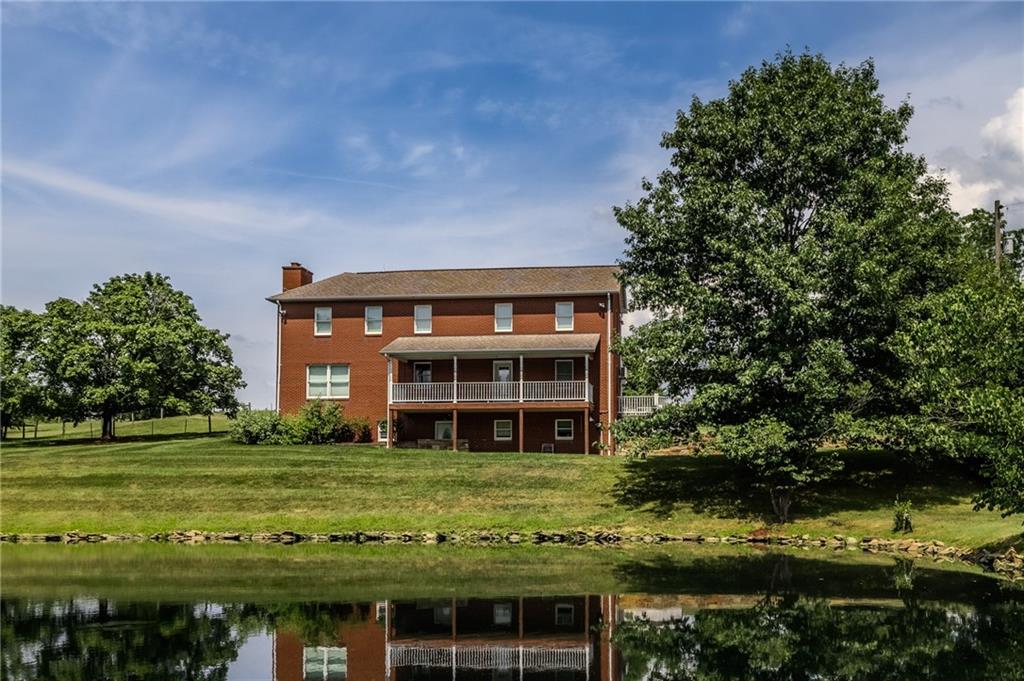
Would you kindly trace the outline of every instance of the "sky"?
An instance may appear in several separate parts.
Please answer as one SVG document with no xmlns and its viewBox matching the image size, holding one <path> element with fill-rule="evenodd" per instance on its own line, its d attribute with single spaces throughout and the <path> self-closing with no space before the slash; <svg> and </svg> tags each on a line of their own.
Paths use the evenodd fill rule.
<svg viewBox="0 0 1024 681">
<path fill-rule="evenodd" d="M 959 210 L 1024 200 L 1024 3 L 491 4 L 279 4 L 275 3 L 29 4 L 5 2 L 2 7 L 2 209 L 1 302 L 39 310 L 56 297 L 83 298 L 94 283 L 125 272 L 158 271 L 192 296 L 206 324 L 226 332 L 248 385 L 240 397 L 258 408 L 272 405 L 275 352 L 274 308 L 264 297 L 280 291 L 280 265 L 299 260 L 319 278 L 347 271 L 420 268 L 611 263 L 622 255 L 624 233 L 614 220 L 612 207 L 638 198 L 642 177 L 653 177 L 668 164 L 659 138 L 693 97 L 722 97 L 731 78 L 788 47 L 818 51 L 834 63 L 873 59 L 888 103 L 909 100 L 915 109 L 907 146 L 949 180 L 952 203 Z M 1024 223 L 1024 205 L 1010 206 L 1010 224 Z"/>
</svg>

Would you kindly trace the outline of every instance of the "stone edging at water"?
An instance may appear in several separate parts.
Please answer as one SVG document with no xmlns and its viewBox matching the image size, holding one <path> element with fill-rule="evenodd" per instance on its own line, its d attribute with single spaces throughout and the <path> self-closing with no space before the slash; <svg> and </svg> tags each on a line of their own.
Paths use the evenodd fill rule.
<svg viewBox="0 0 1024 681">
<path fill-rule="evenodd" d="M 528 533 L 483 531 L 460 532 L 377 532 L 299 533 L 291 531 L 267 533 L 211 532 L 195 530 L 183 531 L 177 530 L 153 535 L 89 533 L 74 531 L 58 534 L 0 534 L 0 542 L 23 543 L 62 543 L 159 542 L 180 544 L 229 543 L 295 544 L 302 543 L 389 544 L 436 544 L 447 543 L 479 546 L 505 544 L 547 544 L 584 545 L 663 544 L 677 542 L 704 544 L 741 544 L 823 548 L 835 550 L 858 550 L 871 553 L 888 553 L 914 558 L 931 558 L 937 561 L 963 561 L 1015 579 L 1024 578 L 1024 557 L 1011 548 L 1004 553 L 965 549 L 949 546 L 940 541 L 920 541 L 912 539 L 855 538 L 837 534 L 830 537 L 812 537 L 808 535 L 770 535 L 765 533 L 719 536 L 691 533 L 672 535 L 659 533 L 623 534 L 611 531 L 582 531 L 578 530 Z"/>
</svg>

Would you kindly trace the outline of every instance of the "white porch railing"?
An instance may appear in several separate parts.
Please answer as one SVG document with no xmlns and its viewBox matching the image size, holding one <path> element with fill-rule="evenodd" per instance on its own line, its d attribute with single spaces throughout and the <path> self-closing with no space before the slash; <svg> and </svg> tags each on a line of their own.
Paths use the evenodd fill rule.
<svg viewBox="0 0 1024 681">
<path fill-rule="evenodd" d="M 387 643 L 386 662 L 388 667 L 420 666 L 425 667 L 449 667 L 467 669 L 520 669 L 527 671 L 575 670 L 580 671 L 588 670 L 592 654 L 589 645 L 583 645 L 563 647 L 483 645 L 457 646 Z"/>
<path fill-rule="evenodd" d="M 457 402 L 593 402 L 593 386 L 585 380 L 573 380 L 571 381 L 477 382 L 413 383 L 393 383 L 391 387 L 391 403 Z"/>
<path fill-rule="evenodd" d="M 619 396 L 619 415 L 625 416 L 638 415 L 645 415 L 653 413 L 658 408 L 670 403 L 670 398 L 660 395 L 655 394 L 653 395 L 625 395 Z"/>
<path fill-rule="evenodd" d="M 392 388 L 392 402 L 452 402 L 454 397 L 454 383 L 393 383 Z"/>
<path fill-rule="evenodd" d="M 471 402 L 496 402 L 519 401 L 519 382 L 458 382 L 457 387 L 458 401 Z"/>
</svg>

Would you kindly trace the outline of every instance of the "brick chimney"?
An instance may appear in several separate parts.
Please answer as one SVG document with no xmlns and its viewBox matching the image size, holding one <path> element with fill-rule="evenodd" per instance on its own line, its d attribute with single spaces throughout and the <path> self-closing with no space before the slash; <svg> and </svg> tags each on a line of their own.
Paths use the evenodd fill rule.
<svg viewBox="0 0 1024 681">
<path fill-rule="evenodd" d="M 307 269 L 298 262 L 291 262 L 290 265 L 286 265 L 282 267 L 282 292 L 312 283 L 313 279 L 313 273 Z"/>
</svg>

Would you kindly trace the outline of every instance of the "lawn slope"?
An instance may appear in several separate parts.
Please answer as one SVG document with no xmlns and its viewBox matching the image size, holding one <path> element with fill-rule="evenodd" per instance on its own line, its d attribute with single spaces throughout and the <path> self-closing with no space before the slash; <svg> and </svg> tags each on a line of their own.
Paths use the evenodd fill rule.
<svg viewBox="0 0 1024 681">
<path fill-rule="evenodd" d="M 143 440 L 110 444 L 4 444 L 0 472 L 0 530 L 6 533 L 82 531 L 147 533 L 180 529 L 253 532 L 291 530 L 299 532 L 373 530 L 389 531 L 587 529 L 717 534 L 748 532 L 770 523 L 768 504 L 719 459 L 662 456 L 646 462 L 595 456 L 461 453 L 382 449 L 370 446 L 241 446 L 222 436 Z M 977 485 L 949 472 L 912 475 L 898 466 L 894 457 L 877 454 L 848 454 L 847 474 L 826 490 L 804 496 L 794 508 L 796 520 L 783 531 L 816 535 L 890 536 L 892 502 L 897 494 L 914 502 L 915 537 L 971 547 L 998 542 L 1020 543 L 1021 520 L 972 510 L 970 499 Z"/>
</svg>

